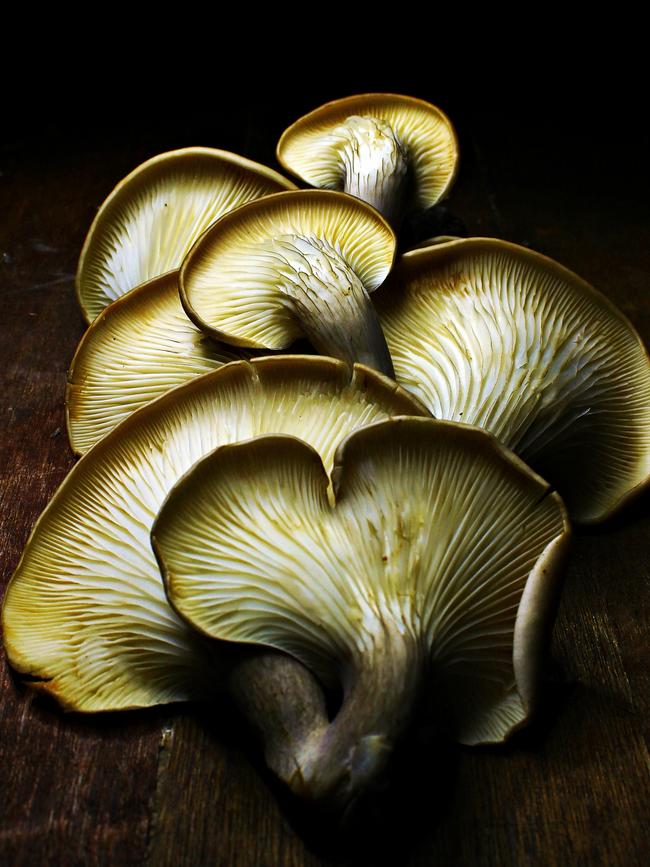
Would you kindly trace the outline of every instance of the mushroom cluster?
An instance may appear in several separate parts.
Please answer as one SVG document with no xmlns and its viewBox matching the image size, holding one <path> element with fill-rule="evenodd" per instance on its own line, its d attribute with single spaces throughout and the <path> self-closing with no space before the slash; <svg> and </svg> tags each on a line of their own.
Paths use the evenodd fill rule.
<svg viewBox="0 0 650 867">
<path fill-rule="evenodd" d="M 499 743 L 527 722 L 534 708 L 573 522 L 604 521 L 650 479 L 650 361 L 632 325 L 605 297 L 562 266 L 527 249 L 494 239 L 444 237 L 396 257 L 402 219 L 448 195 L 455 176 L 459 149 L 452 125 L 439 109 L 416 98 L 370 93 L 330 102 L 295 122 L 279 139 L 278 161 L 313 189 L 300 189 L 273 170 L 219 149 L 191 148 L 155 156 L 119 183 L 97 213 L 82 250 L 77 277 L 78 300 L 89 325 L 70 366 L 66 396 L 68 434 L 78 461 L 36 524 L 3 602 L 4 643 L 12 666 L 66 709 L 95 713 L 207 698 L 235 703 L 262 741 L 268 766 L 298 795 L 346 812 L 385 771 L 394 745 L 420 713 L 463 744 Z"/>
</svg>

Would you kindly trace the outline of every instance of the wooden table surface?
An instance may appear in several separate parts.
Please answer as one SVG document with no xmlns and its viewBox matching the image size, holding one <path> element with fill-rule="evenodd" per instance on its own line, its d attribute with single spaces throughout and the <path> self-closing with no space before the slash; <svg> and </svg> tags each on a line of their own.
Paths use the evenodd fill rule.
<svg viewBox="0 0 650 867">
<path fill-rule="evenodd" d="M 327 865 L 625 865 L 648 864 L 650 678 L 648 564 L 649 499 L 646 495 L 609 526 L 577 533 L 547 667 L 543 711 L 533 725 L 503 748 L 463 749 L 414 733 L 400 751 L 390 790 L 370 805 L 356 828 L 344 834 L 302 811 L 267 774 L 237 719 L 220 709 L 179 707 L 87 718 L 61 714 L 51 701 L 33 698 L 2 662 L 0 716 L 0 865 L 218 865 L 222 867 L 323 867 Z M 34 522 L 74 462 L 66 440 L 63 403 L 66 369 L 84 329 L 73 291 L 73 277 L 84 236 L 99 204 L 121 177 L 155 152 L 196 143 L 229 149 L 272 165 L 274 141 L 289 121 L 331 94 L 319 93 L 290 106 L 261 98 L 236 111 L 232 127 L 227 104 L 211 119 L 194 112 L 193 125 L 149 124 L 131 111 L 128 123 L 105 134 L 96 118 L 87 130 L 79 120 L 72 131 L 54 122 L 39 136 L 34 123 L 0 150 L 0 364 L 3 440 L 0 460 L 1 584 L 6 586 Z M 460 177 L 447 206 L 472 235 L 496 236 L 533 247 L 576 271 L 618 304 L 650 343 L 650 221 L 641 172 L 647 163 L 648 138 L 602 137 L 601 117 L 565 107 L 564 118 L 498 104 L 465 106 L 461 97 L 448 104 L 434 92 L 412 91 L 445 107 L 458 127 L 462 157 Z"/>
</svg>

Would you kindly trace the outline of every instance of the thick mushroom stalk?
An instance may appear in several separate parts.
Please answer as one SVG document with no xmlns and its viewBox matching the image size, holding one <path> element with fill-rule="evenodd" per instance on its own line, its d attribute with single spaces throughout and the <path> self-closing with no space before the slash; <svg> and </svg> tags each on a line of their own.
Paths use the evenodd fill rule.
<svg viewBox="0 0 650 867">
<path fill-rule="evenodd" d="M 349 666 L 343 677 L 343 701 L 340 711 L 325 731 L 307 741 L 301 755 L 301 780 L 291 785 L 297 792 L 315 799 L 332 801 L 339 807 L 347 806 L 351 800 L 381 778 L 396 742 L 410 720 L 419 692 L 423 667 L 423 657 L 419 651 L 417 638 L 392 623 L 377 623 L 370 639 Z"/>
<path fill-rule="evenodd" d="M 387 121 L 376 117 L 351 116 L 333 130 L 332 137 L 338 144 L 338 150 L 344 173 L 343 191 L 370 203 L 394 225 L 399 225 L 404 207 L 405 187 L 408 170 L 407 155 L 395 132 Z"/>
<path fill-rule="evenodd" d="M 279 289 L 292 299 L 296 315 L 306 336 L 321 354 L 339 358 L 350 363 L 363 363 L 389 376 L 394 377 L 393 366 L 379 320 L 361 280 L 330 242 L 314 237 L 285 235 L 271 240 L 264 251 L 259 254 L 261 258 L 267 259 L 280 277 Z"/>
<path fill-rule="evenodd" d="M 267 765 L 297 796 L 324 805 L 338 812 L 345 812 L 360 795 L 382 779 L 396 742 L 410 719 L 421 685 L 424 658 L 415 636 L 406 633 L 398 624 L 385 622 L 378 625 L 372 637 L 349 664 L 343 675 L 343 698 L 340 710 L 330 723 L 326 714 L 323 693 L 312 674 L 296 660 L 292 662 L 276 652 L 260 653 L 235 668 L 230 678 L 229 687 L 240 708 L 256 730 L 263 743 Z"/>
<path fill-rule="evenodd" d="M 438 722 L 465 744 L 500 742 L 527 720 L 534 702 L 539 660 L 554 607 L 556 585 L 569 528 L 560 499 L 519 460 L 479 429 L 414 417 L 375 424 L 354 433 L 339 448 L 330 480 L 316 452 L 292 437 L 262 437 L 216 450 L 182 479 L 170 493 L 152 529 L 152 542 L 161 566 L 168 597 L 179 614 L 207 636 L 280 650 L 298 659 L 324 683 L 343 687 L 343 702 L 332 722 L 324 726 L 317 701 L 305 714 L 302 685 L 262 682 L 252 707 L 263 733 L 272 719 L 266 750 L 269 762 L 297 793 L 344 809 L 382 774 L 395 743 L 422 697 L 437 710 Z"/>
<path fill-rule="evenodd" d="M 393 377 L 393 368 L 383 332 L 369 297 L 388 275 L 395 255 L 396 237 L 379 213 L 358 199 L 336 192 L 307 190 L 269 196 L 242 207 L 222 218 L 201 237 L 184 262 L 179 277 L 181 300 L 188 315 L 202 331 L 228 344 L 251 348 L 286 349 L 300 336 L 307 336 L 319 352 L 350 362 L 361 362 Z"/>
</svg>

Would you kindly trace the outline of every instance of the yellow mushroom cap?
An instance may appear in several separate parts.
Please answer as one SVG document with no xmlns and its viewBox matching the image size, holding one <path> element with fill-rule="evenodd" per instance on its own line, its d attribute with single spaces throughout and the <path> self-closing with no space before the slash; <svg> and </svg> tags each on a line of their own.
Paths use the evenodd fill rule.
<svg viewBox="0 0 650 867">
<path fill-rule="evenodd" d="M 603 520 L 646 484 L 650 473 L 650 366 L 648 355 L 632 325 L 611 302 L 572 272 L 538 253 L 500 240 L 473 238 L 405 254 L 375 301 L 392 355 L 397 378 L 423 402 L 434 416 L 487 428 L 560 491 L 574 520 L 585 523 Z"/>
<path fill-rule="evenodd" d="M 543 480 L 483 430 L 434 420 L 409 418 L 376 423 L 350 435 L 338 449 L 332 476 L 333 493 L 330 497 L 328 474 L 318 454 L 301 440 L 285 437 L 264 437 L 219 449 L 195 466 L 170 493 L 151 532 L 173 606 L 198 629 L 212 637 L 267 645 L 294 655 L 328 681 L 363 682 L 363 668 L 380 666 L 386 673 L 382 690 L 397 689 L 415 666 L 422 669 L 421 687 L 462 743 L 499 742 L 526 721 L 534 702 L 541 658 L 557 599 L 557 585 L 570 532 L 562 502 Z M 387 697 L 368 694 L 364 701 L 381 706 Z"/>
<path fill-rule="evenodd" d="M 181 298 L 187 314 L 200 328 L 216 338 L 240 347 L 284 349 L 301 336 L 307 335 L 320 353 L 372 364 L 372 352 L 379 356 L 386 345 L 368 296 L 382 283 L 394 262 L 396 239 L 390 227 L 376 211 L 355 198 L 334 192 L 310 190 L 275 194 L 248 204 L 224 216 L 199 239 L 183 263 L 180 273 Z"/>
<path fill-rule="evenodd" d="M 299 119 L 284 132 L 277 147 L 277 159 L 285 169 L 313 186 L 330 189 L 345 189 L 346 164 L 352 158 L 357 157 L 369 133 L 352 142 L 354 156 L 346 159 L 342 151 L 342 128 L 350 118 L 372 118 L 389 125 L 406 157 L 409 177 L 407 210 L 429 208 L 447 195 L 454 181 L 458 162 L 458 143 L 452 124 L 441 110 L 429 103 L 416 98 L 392 94 L 362 94 L 329 102 Z"/>
<path fill-rule="evenodd" d="M 68 433 L 73 451 L 81 455 L 134 411 L 173 388 L 231 361 L 248 357 L 250 352 L 221 344 L 199 331 L 186 315 L 180 302 L 178 286 L 178 272 L 171 272 L 137 287 L 105 308 L 88 328 L 78 347 L 69 370 L 66 394 L 66 410 Z"/>
<path fill-rule="evenodd" d="M 174 483 L 200 458 L 219 445 L 271 432 L 300 436 L 318 450 L 329 467 L 338 441 L 357 426 L 396 414 L 424 412 L 397 384 L 361 366 L 353 370 L 334 360 L 308 356 L 234 362 L 170 392 L 136 412 L 86 454 L 71 471 L 36 524 L 5 596 L 2 618 L 5 645 L 10 662 L 19 671 L 37 679 L 33 686 L 50 694 L 68 709 L 95 711 L 146 706 L 204 696 L 214 685 L 220 661 L 202 640 L 178 618 L 168 604 L 150 543 L 149 532 L 162 502 Z"/>
<path fill-rule="evenodd" d="M 203 147 L 190 147 L 157 155 L 140 165 L 118 184 L 101 206 L 86 238 L 79 262 L 76 281 L 78 299 L 85 317 L 89 323 L 111 302 L 142 283 L 180 267 L 183 258 L 194 242 L 207 227 L 225 213 L 247 202 L 277 191 L 295 189 L 295 185 L 271 169 L 229 152 Z"/>
</svg>

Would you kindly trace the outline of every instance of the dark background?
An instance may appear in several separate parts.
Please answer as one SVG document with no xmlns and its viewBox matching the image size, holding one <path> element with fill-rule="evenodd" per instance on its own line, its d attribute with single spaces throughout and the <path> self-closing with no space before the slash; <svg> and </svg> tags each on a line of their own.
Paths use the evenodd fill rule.
<svg viewBox="0 0 650 867">
<path fill-rule="evenodd" d="M 506 45 L 481 44 L 479 22 L 474 43 L 460 30 L 444 36 L 455 49 L 440 57 L 434 44 L 403 44 L 399 63 L 387 35 L 368 63 L 353 52 L 351 34 L 324 49 L 304 38 L 298 51 L 288 33 L 276 50 L 262 55 L 249 43 L 234 64 L 214 60 L 241 32 L 195 20 L 161 42 L 151 35 L 146 58 L 134 38 L 95 41 L 101 22 L 77 42 L 52 50 L 46 28 L 12 66 L 2 106 L 0 161 L 0 370 L 4 443 L 0 454 L 1 584 L 6 585 L 34 522 L 73 463 L 65 437 L 63 402 L 66 369 L 84 328 L 73 294 L 74 270 L 85 234 L 100 203 L 120 179 L 145 158 L 167 149 L 196 144 L 231 150 L 273 166 L 276 139 L 290 122 L 325 100 L 365 91 L 403 92 L 432 101 L 447 113 L 459 132 L 461 171 L 445 209 L 473 235 L 497 236 L 538 249 L 582 275 L 620 306 L 647 340 L 650 336 L 650 221 L 648 217 L 649 145 L 641 61 L 634 45 L 612 27 L 611 39 L 594 43 L 586 31 L 578 35 L 590 48 L 577 57 L 570 33 L 560 39 L 553 27 L 534 45 L 525 26 Z M 647 737 L 650 718 L 648 496 L 607 526 L 577 533 L 547 668 L 544 698 L 538 720 L 503 749 L 467 750 L 440 743 L 425 732 L 411 732 L 396 762 L 391 788 L 368 807 L 364 822 L 347 836 L 303 813 L 270 779 L 237 722 L 221 709 L 169 709 L 94 718 L 65 717 L 48 702 L 31 697 L 2 664 L 0 717 L 0 864 L 116 864 L 322 867 L 326 865 L 646 865 L 649 791 Z M 198 34 L 195 51 L 178 52 L 178 43 Z"/>
</svg>

